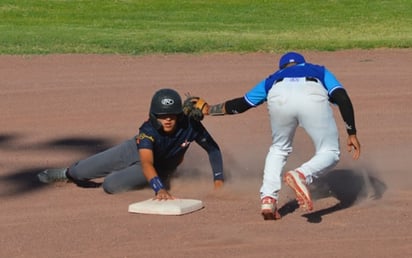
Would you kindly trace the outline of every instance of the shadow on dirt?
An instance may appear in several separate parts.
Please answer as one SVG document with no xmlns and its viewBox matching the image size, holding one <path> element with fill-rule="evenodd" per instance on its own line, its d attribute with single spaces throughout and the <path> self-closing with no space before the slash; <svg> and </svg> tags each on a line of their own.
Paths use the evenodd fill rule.
<svg viewBox="0 0 412 258">
<path fill-rule="evenodd" d="M 38 145 L 36 149 L 55 149 L 69 151 L 82 152 L 87 155 L 91 155 L 102 151 L 107 149 L 111 146 L 112 142 L 106 139 L 98 138 L 93 138 L 71 137 L 67 137 L 69 138 L 58 139 Z"/>
<path fill-rule="evenodd" d="M 46 168 L 33 168 L 29 169 L 24 169 L 12 172 L 10 175 L 0 176 L 0 181 L 6 185 L 2 188 L 0 192 L 0 196 L 6 197 L 7 196 L 11 196 L 15 195 L 28 193 L 37 190 L 48 185 L 42 183 L 38 181 L 36 175 L 41 171 Z"/>
<path fill-rule="evenodd" d="M 48 168 L 40 167 L 33 168 L 21 169 L 0 176 L 0 181 L 2 185 L 0 192 L 0 196 L 4 197 L 25 194 L 42 189 L 50 185 L 42 183 L 37 179 L 37 174 Z M 33 146 L 29 150 L 47 150 L 49 149 L 55 151 L 68 151 L 82 153 L 82 155 L 89 156 L 107 149 L 112 146 L 112 141 L 106 139 L 100 138 L 67 137 L 61 139 L 53 140 Z M 17 149 L 21 147 L 15 146 L 10 143 L 16 138 L 12 135 L 0 135 L 0 146 L 5 149 Z M 91 185 L 85 184 L 87 185 L 78 184 L 78 186 L 87 188 L 92 187 L 99 187 L 95 184 Z M 68 167 L 71 164 L 67 164 Z"/>
<path fill-rule="evenodd" d="M 18 138 L 18 136 L 17 134 L 0 134 L 0 148 L 5 149 L 9 148 L 10 145 L 11 147 L 11 143 L 14 139 Z"/>
<path fill-rule="evenodd" d="M 335 197 L 339 202 L 339 203 L 331 207 L 302 215 L 304 217 L 311 223 L 320 223 L 322 220 L 322 216 L 344 209 L 348 208 L 368 198 L 376 200 L 382 197 L 387 188 L 386 184 L 374 175 L 374 174 L 363 169 L 358 171 L 347 169 L 341 169 L 337 170 L 333 170 L 315 181 L 311 185 L 310 189 L 313 201 L 314 200 L 330 197 Z M 284 216 L 295 211 L 299 206 L 296 200 L 292 200 L 284 205 L 279 209 L 279 213 Z"/>
</svg>

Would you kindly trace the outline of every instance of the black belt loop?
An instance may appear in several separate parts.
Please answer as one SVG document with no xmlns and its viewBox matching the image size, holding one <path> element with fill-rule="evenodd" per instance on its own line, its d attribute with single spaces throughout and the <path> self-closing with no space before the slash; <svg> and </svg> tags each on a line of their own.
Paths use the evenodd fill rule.
<svg viewBox="0 0 412 258">
<path fill-rule="evenodd" d="M 317 78 L 313 77 L 307 77 L 305 78 L 307 82 L 308 81 L 319 83 L 317 82 L 319 82 Z"/>
</svg>

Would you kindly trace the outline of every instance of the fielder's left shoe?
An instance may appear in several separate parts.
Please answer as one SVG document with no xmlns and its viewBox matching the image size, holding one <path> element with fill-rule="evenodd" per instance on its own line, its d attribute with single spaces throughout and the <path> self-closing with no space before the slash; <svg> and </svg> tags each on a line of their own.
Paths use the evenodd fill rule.
<svg viewBox="0 0 412 258">
<path fill-rule="evenodd" d="M 273 220 L 280 219 L 281 217 L 277 209 L 277 207 L 276 203 L 277 203 L 276 199 L 275 199 L 271 197 L 267 196 L 261 199 L 261 213 L 265 221 L 266 220 Z"/>
<path fill-rule="evenodd" d="M 308 187 L 307 188 L 305 177 L 302 173 L 296 170 L 292 170 L 287 172 L 284 177 L 285 182 L 293 189 L 296 195 L 296 198 L 298 202 L 300 207 L 301 207 L 307 211 L 309 211 L 313 210 L 313 204 Z"/>
<path fill-rule="evenodd" d="M 67 168 L 58 168 L 56 169 L 47 169 L 37 174 L 38 179 L 43 183 L 50 183 L 62 181 L 67 181 L 69 180 L 66 175 Z"/>
</svg>

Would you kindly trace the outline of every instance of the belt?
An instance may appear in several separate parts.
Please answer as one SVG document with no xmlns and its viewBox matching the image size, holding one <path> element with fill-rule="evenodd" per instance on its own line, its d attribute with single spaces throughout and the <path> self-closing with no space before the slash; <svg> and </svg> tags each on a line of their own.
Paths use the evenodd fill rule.
<svg viewBox="0 0 412 258">
<path fill-rule="evenodd" d="M 314 82 L 318 83 L 319 81 L 317 78 L 313 77 L 305 77 L 306 82 L 307 81 Z M 283 81 L 284 78 L 282 78 L 277 80 L 276 79 L 275 84 L 280 82 Z"/>
</svg>

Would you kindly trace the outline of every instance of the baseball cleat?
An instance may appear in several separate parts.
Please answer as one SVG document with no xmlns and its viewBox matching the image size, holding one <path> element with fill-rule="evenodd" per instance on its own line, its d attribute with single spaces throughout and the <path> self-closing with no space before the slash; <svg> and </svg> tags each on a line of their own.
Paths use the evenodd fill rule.
<svg viewBox="0 0 412 258">
<path fill-rule="evenodd" d="M 68 179 L 66 175 L 67 168 L 59 168 L 55 169 L 47 169 L 37 174 L 37 176 L 40 182 L 45 183 L 50 183 L 62 181 L 67 181 Z"/>
<path fill-rule="evenodd" d="M 262 199 L 261 208 L 261 213 L 265 221 L 266 220 L 274 220 L 282 218 L 278 212 L 276 204 L 276 199 L 275 199 L 271 197 L 265 197 Z"/>
<path fill-rule="evenodd" d="M 294 170 L 292 170 L 287 172 L 284 178 L 285 181 L 287 185 L 293 189 L 296 195 L 296 198 L 299 204 L 299 206 L 303 208 L 304 210 L 309 211 L 313 210 L 313 203 L 310 194 L 309 190 L 306 185 L 305 177 L 301 172 Z"/>
</svg>

